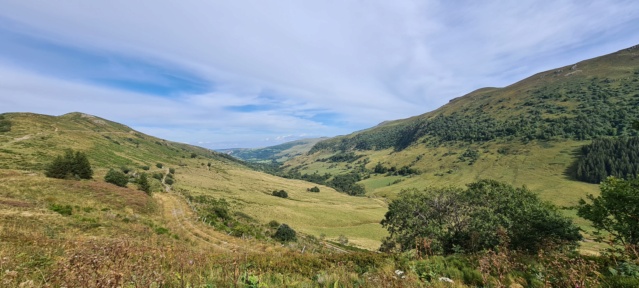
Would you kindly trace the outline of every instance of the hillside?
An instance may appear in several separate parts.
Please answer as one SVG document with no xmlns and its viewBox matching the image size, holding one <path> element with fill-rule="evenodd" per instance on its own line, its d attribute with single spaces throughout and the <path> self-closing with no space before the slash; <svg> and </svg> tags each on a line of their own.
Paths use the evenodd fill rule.
<svg viewBox="0 0 639 288">
<path fill-rule="evenodd" d="M 373 128 L 319 142 L 308 153 L 285 162 L 283 173 L 308 180 L 312 175 L 335 176 L 357 171 L 359 183 L 366 188 L 366 194 L 393 198 L 401 189 L 434 186 L 438 187 L 451 185 L 459 187 L 478 179 L 491 178 L 517 186 L 525 185 L 543 198 L 561 207 L 573 207 L 585 194 L 598 194 L 598 186 L 574 180 L 575 162 L 580 156 L 580 147 L 598 138 L 625 136 L 636 136 L 638 132 L 631 128 L 633 121 L 639 117 L 639 49 L 635 46 L 618 52 L 540 73 L 503 88 L 483 88 L 454 99 L 437 110 L 406 119 L 385 122 Z M 574 210 L 563 210 L 568 215 L 574 216 Z"/>
<path fill-rule="evenodd" d="M 294 157 L 306 154 L 314 145 L 320 141 L 327 139 L 328 138 L 313 138 L 309 139 L 303 139 L 292 141 L 277 145 L 261 148 L 247 148 L 221 149 L 217 151 L 227 154 L 245 161 L 259 163 L 268 163 L 277 162 L 282 163 Z"/>
</svg>

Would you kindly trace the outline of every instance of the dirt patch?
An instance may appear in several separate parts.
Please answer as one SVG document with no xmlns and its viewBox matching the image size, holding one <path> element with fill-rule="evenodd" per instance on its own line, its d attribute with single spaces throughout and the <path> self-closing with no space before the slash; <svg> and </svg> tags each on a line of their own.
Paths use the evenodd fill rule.
<svg viewBox="0 0 639 288">
<path fill-rule="evenodd" d="M 31 203 L 17 200 L 9 199 L 4 199 L 0 198 L 0 205 L 4 205 L 12 207 L 27 208 L 35 207 L 35 205 Z"/>
</svg>

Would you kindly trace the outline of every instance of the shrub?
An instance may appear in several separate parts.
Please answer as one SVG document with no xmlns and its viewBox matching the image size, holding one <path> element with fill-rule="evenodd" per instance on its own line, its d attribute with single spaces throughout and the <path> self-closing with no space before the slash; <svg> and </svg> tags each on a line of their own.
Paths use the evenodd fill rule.
<svg viewBox="0 0 639 288">
<path fill-rule="evenodd" d="M 121 173 L 127 174 L 132 170 L 129 167 L 125 166 L 121 166 L 120 169 L 123 172 Z"/>
<path fill-rule="evenodd" d="M 191 153 L 190 158 L 196 158 L 197 156 L 197 154 L 195 153 Z"/>
<path fill-rule="evenodd" d="M 288 196 L 287 192 L 283 190 L 279 190 L 279 191 L 276 190 L 272 192 L 272 195 L 275 196 L 282 198 L 287 198 Z"/>
<path fill-rule="evenodd" d="M 154 178 L 161 181 L 164 177 L 162 173 L 158 172 L 154 173 L 152 175 L 153 179 Z"/>
<path fill-rule="evenodd" d="M 73 210 L 71 205 L 63 205 L 53 204 L 49 206 L 49 209 L 60 214 L 66 216 L 68 216 L 72 215 L 72 210 Z"/>
<path fill-rule="evenodd" d="M 169 168 L 169 173 L 171 174 L 175 174 L 175 168 Z"/>
<path fill-rule="evenodd" d="M 62 179 L 68 178 L 91 179 L 93 174 L 91 166 L 86 155 L 79 151 L 74 153 L 74 151 L 69 149 L 65 151 L 64 156 L 57 156 L 52 163 L 51 162 L 44 173 L 48 177 Z"/>
<path fill-rule="evenodd" d="M 109 183 L 114 184 L 121 187 L 126 187 L 128 182 L 128 180 L 127 176 L 123 173 L 119 171 L 112 169 L 110 169 L 105 176 L 105 181 Z"/>
<path fill-rule="evenodd" d="M 308 189 L 309 192 L 313 192 L 317 193 L 321 191 L 320 190 L 317 186 L 313 187 Z"/>
<path fill-rule="evenodd" d="M 286 224 L 281 224 L 273 237 L 273 238 L 281 241 L 284 242 L 292 241 L 296 241 L 296 232 Z"/>
<path fill-rule="evenodd" d="M 349 242 L 348 238 L 344 235 L 339 235 L 338 240 L 339 243 L 343 245 L 347 245 Z"/>
<path fill-rule="evenodd" d="M 268 224 L 269 227 L 273 228 L 277 228 L 281 225 L 280 224 L 279 222 L 275 220 L 271 220 Z"/>
<path fill-rule="evenodd" d="M 163 164 L 162 163 L 158 163 L 157 162 L 156 167 L 161 169 L 163 166 Z"/>
<path fill-rule="evenodd" d="M 9 132 L 11 129 L 12 124 L 11 121 L 5 118 L 4 115 L 0 115 L 0 133 L 3 132 Z"/>
<path fill-rule="evenodd" d="M 147 165 L 143 166 L 142 165 L 141 169 L 146 171 L 150 170 L 150 167 Z"/>
<path fill-rule="evenodd" d="M 174 179 L 172 178 L 168 178 L 168 176 L 165 180 L 165 184 L 169 185 L 173 185 L 174 181 Z"/>
<path fill-rule="evenodd" d="M 151 189 L 150 185 L 148 181 L 147 174 L 145 173 L 141 173 L 139 178 L 138 181 L 138 189 L 147 193 L 148 194 L 150 194 L 151 190 Z"/>
</svg>

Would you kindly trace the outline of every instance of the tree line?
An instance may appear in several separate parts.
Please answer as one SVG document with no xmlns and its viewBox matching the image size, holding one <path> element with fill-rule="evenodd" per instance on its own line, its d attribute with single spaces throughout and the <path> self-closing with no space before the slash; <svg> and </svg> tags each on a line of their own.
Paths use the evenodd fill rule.
<svg viewBox="0 0 639 288">
<path fill-rule="evenodd" d="M 582 146 L 580 150 L 582 156 L 577 160 L 576 169 L 576 178 L 582 181 L 592 183 L 599 183 L 604 180 L 609 176 L 614 176 L 620 178 L 630 178 L 639 175 L 639 137 L 622 138 L 612 138 L 596 139 L 590 144 Z"/>
<path fill-rule="evenodd" d="M 423 137 L 428 136 L 432 144 L 439 145 L 449 142 L 458 141 L 470 143 L 484 142 L 502 138 L 522 141 L 564 139 L 587 140 L 608 136 L 637 136 L 639 133 L 633 129 L 633 120 L 639 118 L 639 88 L 639 74 L 635 73 L 629 80 L 617 80 L 593 78 L 588 80 L 575 80 L 571 82 L 557 83 L 530 91 L 522 103 L 518 103 L 507 118 L 499 119 L 484 111 L 489 102 L 475 107 L 467 107 L 462 110 L 445 115 L 441 114 L 431 118 L 419 117 L 413 120 L 389 126 L 383 126 L 349 136 L 335 138 L 319 142 L 310 150 L 309 155 L 321 150 L 341 151 L 358 150 L 381 150 L 390 148 L 399 151 L 419 142 Z M 497 111 L 510 109 L 498 100 L 491 104 Z"/>
</svg>

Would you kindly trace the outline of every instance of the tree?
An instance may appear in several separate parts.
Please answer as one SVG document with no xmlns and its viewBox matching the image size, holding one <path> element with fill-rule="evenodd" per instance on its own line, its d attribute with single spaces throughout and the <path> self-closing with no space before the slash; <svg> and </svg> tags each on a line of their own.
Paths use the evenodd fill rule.
<svg viewBox="0 0 639 288">
<path fill-rule="evenodd" d="M 150 194 L 151 190 L 151 189 L 150 185 L 148 181 L 147 174 L 145 173 L 141 173 L 137 182 L 138 185 L 138 189 L 147 193 L 148 194 Z"/>
<path fill-rule="evenodd" d="M 314 192 L 316 193 L 320 192 L 320 191 L 319 187 L 315 186 L 311 188 L 308 188 L 309 193 L 310 192 Z"/>
<path fill-rule="evenodd" d="M 86 155 L 79 151 L 74 153 L 72 149 L 66 149 L 64 156 L 57 156 L 48 166 L 44 174 L 48 177 L 62 179 L 70 178 L 87 179 L 91 179 L 93 174 L 91 166 Z"/>
<path fill-rule="evenodd" d="M 595 229 L 606 231 L 612 236 L 614 241 L 623 245 L 639 245 L 639 178 L 626 180 L 613 177 L 609 177 L 600 184 L 601 195 L 597 197 L 590 195 L 586 196 L 592 203 L 588 203 L 582 199 L 580 201 L 577 215 L 592 222 Z"/>
<path fill-rule="evenodd" d="M 274 235 L 273 238 L 279 240 L 283 242 L 294 241 L 296 241 L 296 232 L 286 224 L 281 224 Z"/>
<path fill-rule="evenodd" d="M 481 180 L 468 185 L 467 189 L 451 188 L 427 189 L 423 191 L 411 190 L 402 191 L 397 199 L 389 204 L 389 209 L 381 223 L 388 231 L 389 235 L 384 242 L 383 247 L 391 250 L 397 243 L 402 251 L 416 247 L 434 253 L 450 254 L 461 250 L 471 252 L 491 249 L 504 244 L 503 237 L 498 237 L 499 231 L 505 231 L 510 248 L 534 253 L 543 245 L 549 243 L 574 243 L 581 239 L 578 229 L 571 221 L 560 214 L 555 207 L 539 200 L 537 196 L 524 187 L 518 188 L 492 180 Z"/>
<path fill-rule="evenodd" d="M 128 180 L 127 176 L 123 173 L 119 171 L 112 169 L 110 169 L 107 173 L 104 178 L 106 182 L 114 184 L 121 187 L 126 187 L 128 182 Z"/>
</svg>

